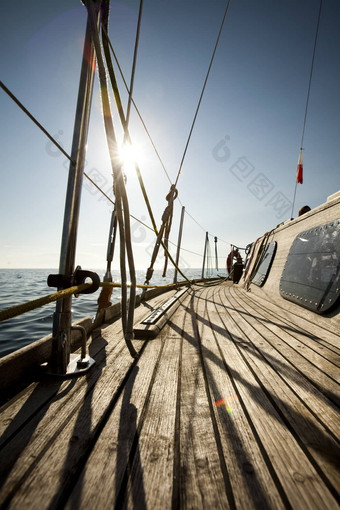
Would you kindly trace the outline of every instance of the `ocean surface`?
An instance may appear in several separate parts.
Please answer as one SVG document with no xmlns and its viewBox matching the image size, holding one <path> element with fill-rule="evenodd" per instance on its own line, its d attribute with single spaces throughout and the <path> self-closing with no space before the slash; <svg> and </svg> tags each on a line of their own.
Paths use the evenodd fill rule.
<svg viewBox="0 0 340 510">
<path fill-rule="evenodd" d="M 52 320 L 55 309 L 55 303 L 50 303 L 40 308 L 0 323 L 0 358 L 33 342 L 51 333 L 52 329 Z M 0 269 L 0 306 L 1 310 L 20 304 L 54 293 L 57 290 L 47 286 L 47 275 L 57 273 L 57 269 Z M 93 318 L 96 314 L 98 297 L 100 290 L 90 295 L 81 295 L 77 298 L 73 298 L 72 312 L 74 322 L 86 316 Z M 155 270 L 151 283 L 157 285 L 164 285 L 173 281 L 173 271 L 168 271 L 168 276 L 163 279 L 161 270 Z M 188 269 L 185 273 L 189 279 L 200 278 L 202 269 Z M 145 270 L 139 270 L 137 274 L 137 284 L 143 284 L 145 279 Z M 112 296 L 112 303 L 120 301 L 120 289 L 114 289 Z M 112 271 L 113 281 L 120 281 L 119 272 Z M 104 270 L 96 270 L 97 274 L 103 279 Z M 179 274 L 178 281 L 183 278 Z"/>
</svg>

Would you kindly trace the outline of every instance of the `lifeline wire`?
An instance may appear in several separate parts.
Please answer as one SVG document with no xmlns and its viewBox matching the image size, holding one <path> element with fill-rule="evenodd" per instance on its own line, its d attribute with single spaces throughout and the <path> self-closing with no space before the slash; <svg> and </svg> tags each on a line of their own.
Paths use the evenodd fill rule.
<svg viewBox="0 0 340 510">
<path fill-rule="evenodd" d="M 15 317 L 23 314 L 64 298 L 71 295 L 76 294 L 91 287 L 92 283 L 83 283 L 83 284 L 70 287 L 58 291 L 52 294 L 23 303 L 9 307 L 0 311 L 0 322 L 11 319 Z M 147 285 L 137 284 L 136 287 L 142 289 L 166 288 L 170 290 L 174 289 L 178 286 L 183 286 L 187 285 L 187 282 L 183 281 L 175 284 L 155 285 Z M 105 288 L 121 288 L 122 284 L 114 282 L 101 282 L 98 287 Z M 202 286 L 199 281 L 193 281 L 194 285 Z M 213 285 L 213 282 L 209 282 L 204 285 L 205 286 Z M 132 285 L 128 284 L 126 285 L 129 287 Z"/>
<path fill-rule="evenodd" d="M 52 142 L 67 158 L 71 163 L 76 164 L 75 163 L 72 159 L 57 142 L 48 132 L 37 120 L 24 106 L 16 97 L 4 84 L 1 80 L 0 85 L 1 87 L 11 98 L 24 112 L 41 130 Z"/>
<path fill-rule="evenodd" d="M 0 85 L 3 89 L 13 100 L 41 130 L 51 141 L 66 157 L 70 162 L 75 163 L 69 155 L 60 145 L 39 122 L 24 106 L 8 88 L 4 85 L 2 81 L 0 81 Z M 96 183 L 86 172 L 84 172 L 84 176 L 100 191 L 107 200 L 111 202 L 114 207 L 115 203 Z M 149 226 L 141 220 L 131 214 L 131 218 L 138 222 L 146 228 L 153 232 L 155 231 Z"/>
</svg>

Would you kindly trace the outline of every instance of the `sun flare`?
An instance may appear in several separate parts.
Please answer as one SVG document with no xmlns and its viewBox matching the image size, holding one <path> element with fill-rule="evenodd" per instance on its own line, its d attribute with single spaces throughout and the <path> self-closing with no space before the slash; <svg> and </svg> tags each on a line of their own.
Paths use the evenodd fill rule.
<svg viewBox="0 0 340 510">
<path fill-rule="evenodd" d="M 120 147 L 119 152 L 120 158 L 125 172 L 128 173 L 135 169 L 136 164 L 141 165 L 143 160 L 143 156 L 141 148 L 135 145 L 129 143 L 125 143 Z"/>
</svg>

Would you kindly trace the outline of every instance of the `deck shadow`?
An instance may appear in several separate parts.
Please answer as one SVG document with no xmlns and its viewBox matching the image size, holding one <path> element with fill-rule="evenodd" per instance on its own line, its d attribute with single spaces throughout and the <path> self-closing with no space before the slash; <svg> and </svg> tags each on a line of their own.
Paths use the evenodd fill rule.
<svg viewBox="0 0 340 510">
<path fill-rule="evenodd" d="M 101 335 L 89 344 L 89 355 L 92 357 L 100 352 L 102 359 L 94 365 L 88 373 L 83 376 L 86 382 L 87 387 L 81 407 L 77 413 L 77 417 L 69 443 L 68 451 L 59 478 L 59 484 L 60 490 L 56 492 L 50 503 L 50 508 L 56 508 L 64 505 L 66 502 L 70 493 L 78 479 L 80 474 L 92 449 L 92 442 L 94 441 L 98 426 L 93 431 L 91 427 L 93 412 L 92 400 L 93 392 L 106 364 L 106 353 L 104 347 L 108 343 Z M 79 508 L 79 492 L 75 492 L 72 496 L 72 502 L 75 506 L 75 508 Z"/>
<path fill-rule="evenodd" d="M 65 381 L 58 379 L 51 379 L 49 380 L 45 377 L 43 382 L 38 383 L 29 397 L 12 420 L 0 438 L 1 445 L 0 458 L 0 488 L 4 486 L 14 467 L 22 453 L 30 442 L 40 423 L 47 413 L 51 405 L 64 397 L 73 387 L 76 381 L 70 380 L 68 385 L 59 393 L 60 388 Z M 23 479 L 27 476 L 23 473 L 5 499 L 8 504 L 13 495 L 21 484 Z M 31 469 L 40 461 L 40 454 L 32 461 Z"/>
<path fill-rule="evenodd" d="M 206 356 L 221 369 L 225 371 L 225 366 L 222 360 L 203 345 L 198 330 L 196 313 L 193 308 L 193 299 L 190 307 L 184 307 L 191 318 L 194 333 L 194 337 L 187 333 L 171 321 L 169 323 L 169 327 L 178 333 L 183 335 L 183 340 L 188 342 L 197 349 L 201 362 L 206 388 L 206 392 L 210 408 L 210 414 L 215 434 L 215 440 L 225 484 L 226 494 L 231 508 L 235 508 L 236 505 L 223 449 L 221 436 L 213 410 L 215 402 L 211 395 L 218 400 L 221 396 L 212 371 L 210 370 L 205 361 Z M 224 435 L 233 437 L 233 441 L 230 442 L 230 447 L 233 452 L 233 456 L 236 460 L 241 474 L 245 481 L 249 497 L 256 508 L 271 508 L 271 502 L 268 496 L 267 489 L 259 478 L 257 473 L 253 466 L 252 460 L 240 445 L 242 444 L 242 440 L 238 433 L 232 418 L 227 412 L 219 416 Z M 286 499 L 282 490 L 281 498 Z M 275 485 L 280 486 L 277 480 Z"/>
<path fill-rule="evenodd" d="M 227 361 L 224 362 L 226 370 L 230 371 L 230 375 L 248 388 L 252 396 L 261 406 L 265 412 L 270 414 L 273 418 L 282 420 L 295 438 L 304 452 L 311 462 L 332 493 L 336 496 L 336 492 L 333 487 L 325 476 L 316 459 L 311 454 L 309 449 L 316 451 L 318 455 L 324 458 L 326 462 L 332 464 L 336 470 L 340 464 L 340 453 L 336 446 L 338 439 L 326 428 L 327 432 L 321 432 L 310 419 L 296 412 L 294 408 L 281 401 L 279 397 L 273 395 L 263 384 L 257 375 L 251 370 L 261 389 L 268 399 L 271 404 L 264 407 L 263 399 L 257 398 L 258 389 L 248 381 L 238 372 L 227 367 Z M 283 371 L 298 384 L 295 371 L 291 368 L 279 362 L 267 354 L 264 357 L 253 344 L 233 334 L 232 336 L 228 333 L 226 327 L 222 327 L 197 314 L 196 315 L 197 320 L 221 335 L 229 341 L 234 343 L 243 357 L 242 351 L 250 344 L 253 347 L 251 355 L 262 359 L 278 373 Z M 329 398 L 336 398 L 326 389 L 318 388 L 321 392 Z M 325 425 L 311 409 L 311 413 L 325 431 Z M 208 357 L 212 357 L 210 352 L 204 352 Z M 304 403 L 307 408 L 309 407 Z"/>
</svg>

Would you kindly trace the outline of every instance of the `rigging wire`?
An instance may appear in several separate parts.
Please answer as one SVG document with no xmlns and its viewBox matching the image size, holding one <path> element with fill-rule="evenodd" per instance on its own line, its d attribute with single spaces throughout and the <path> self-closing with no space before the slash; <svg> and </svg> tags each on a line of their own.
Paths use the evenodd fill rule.
<svg viewBox="0 0 340 510">
<path fill-rule="evenodd" d="M 186 210 L 185 209 L 185 213 L 200 227 L 205 233 L 206 231 L 206 229 Z"/>
<path fill-rule="evenodd" d="M 124 132 L 124 142 L 131 143 L 131 139 L 128 127 L 128 122 L 124 113 L 120 96 L 110 53 L 108 43 L 106 38 L 102 36 L 102 41 L 105 58 L 110 80 L 120 119 Z M 150 202 L 148 196 L 138 164 L 135 161 L 135 168 L 141 189 L 148 211 L 153 228 L 157 236 L 157 228 Z M 105 4 L 103 14 L 102 28 L 107 34 L 109 13 L 109 4 Z"/>
<path fill-rule="evenodd" d="M 186 209 L 185 212 L 198 226 L 201 230 L 205 232 L 208 231 L 191 215 Z M 226 244 L 230 245 L 230 242 L 226 241 L 225 240 L 218 237 L 217 238 L 218 240 Z M 212 234 L 208 233 L 209 236 L 214 237 L 216 237 Z"/>
<path fill-rule="evenodd" d="M 133 98 L 131 93 L 131 102 L 139 118 L 156 155 L 167 178 L 170 184 L 172 184 L 172 181 L 161 157 L 152 138 L 151 134 L 136 103 Z M 107 41 L 116 64 L 123 83 L 126 90 L 130 98 L 130 91 L 120 64 L 116 53 L 114 49 L 108 34 L 106 27 L 102 24 L 102 31 Z M 205 233 L 207 229 L 202 226 L 186 209 L 185 212 Z M 229 245 L 231 243 L 219 238 L 219 240 Z M 229 0 L 224 19 L 225 20 L 230 1 Z M 179 197 L 177 199 L 181 206 L 183 205 Z M 216 46 L 215 49 L 216 52 Z"/>
<path fill-rule="evenodd" d="M 69 155 L 60 145 L 39 122 L 24 106 L 8 88 L 0 80 L 0 84 L 3 89 L 13 100 L 28 116 L 42 131 L 61 152 L 65 155 L 68 160 L 72 162 L 72 159 Z M 84 176 L 90 181 L 92 185 L 96 187 L 99 192 L 115 207 L 115 203 L 103 190 L 96 182 L 92 180 L 90 176 L 84 172 Z M 154 233 L 154 229 L 138 218 L 132 214 L 129 216 L 147 229 Z M 202 256 L 202 255 L 187 249 L 181 247 L 181 250 L 197 255 Z M 169 243 L 177 247 L 176 243 L 169 240 Z M 198 224 L 198 222 L 188 213 L 191 218 Z"/>
<path fill-rule="evenodd" d="M 225 21 L 227 14 L 229 10 L 230 2 L 232 0 L 228 0 L 224 15 L 222 21 L 213 52 L 208 69 L 201 93 L 193 120 L 189 133 L 182 158 L 177 175 L 175 182 L 176 187 L 181 173 L 184 161 L 190 141 L 201 103 L 205 90 L 206 86 L 210 73 L 216 52 L 220 39 Z"/>
<path fill-rule="evenodd" d="M 162 216 L 162 224 L 158 232 L 149 200 L 143 181 L 138 165 L 135 164 L 137 175 L 148 210 L 150 218 L 157 236 L 155 247 L 153 252 L 151 265 L 148 269 L 146 279 L 146 283 L 148 283 L 153 273 L 153 265 L 156 259 L 160 245 L 164 247 L 165 263 L 163 277 L 165 274 L 168 259 L 170 259 L 177 271 L 189 282 L 187 278 L 177 265 L 168 250 L 168 238 L 170 230 L 173 211 L 173 202 L 178 193 L 174 186 L 171 185 L 169 194 L 167 196 L 168 204 Z M 103 36 L 103 44 L 108 68 L 112 85 L 125 135 L 125 140 L 130 141 L 130 137 L 124 115 L 122 110 L 120 97 L 117 84 L 115 77 L 110 54 L 107 47 L 108 42 L 113 53 L 113 49 L 107 34 L 107 19 L 103 25 L 103 33 L 106 34 L 106 40 Z M 132 96 L 129 90 L 129 99 L 132 100 Z M 138 36 L 136 39 L 136 46 L 138 42 Z M 140 10 L 139 22 L 140 21 L 141 9 Z M 127 87 L 125 80 L 123 80 L 126 87 Z M 162 240 L 165 231 L 165 238 Z"/>
<path fill-rule="evenodd" d="M 178 195 L 177 184 L 184 160 L 189 144 L 199 109 L 203 96 L 210 72 L 216 51 L 228 10 L 229 10 L 230 0 L 228 0 L 227 8 L 226 8 L 219 32 L 213 53 L 203 87 L 196 110 L 185 148 L 180 166 L 175 183 L 170 186 L 170 190 L 166 198 L 168 204 L 165 209 L 162 216 L 162 222 L 153 251 L 149 268 L 147 270 L 145 283 L 148 284 L 152 276 L 154 269 L 154 264 L 158 255 L 160 244 L 162 243 L 165 249 L 165 262 L 164 266 L 163 277 L 166 275 L 167 261 L 169 253 L 167 249 L 168 244 L 168 240 L 170 233 L 173 215 L 173 204 Z M 163 235 L 164 236 L 163 243 L 162 241 Z"/>
<path fill-rule="evenodd" d="M 124 139 L 131 143 L 131 141 L 124 113 L 116 79 L 108 46 L 108 39 L 102 38 L 104 52 L 109 75 L 121 121 L 124 131 Z M 142 192 L 149 214 L 153 227 L 153 229 L 157 237 L 157 242 L 163 246 L 165 253 L 166 260 L 169 258 L 183 278 L 189 282 L 188 278 L 184 274 L 176 264 L 168 250 L 168 248 L 165 240 L 163 241 L 157 228 L 151 206 L 144 184 L 140 170 L 136 162 L 135 167 L 137 175 Z M 107 35 L 108 19 L 108 6 L 106 5 L 103 13 L 102 32 Z"/>
<path fill-rule="evenodd" d="M 145 123 L 132 97 L 133 79 L 135 72 L 136 59 L 139 37 L 139 33 L 141 20 L 143 0 L 141 0 L 139 15 L 135 48 L 133 69 L 131 79 L 130 90 L 128 87 L 121 68 L 107 33 L 106 27 L 102 27 L 102 30 L 107 40 L 115 60 L 126 89 L 129 94 L 129 101 L 128 106 L 132 103 L 140 119 L 164 171 L 170 183 L 172 182 L 161 158 L 157 150 Z M 50 140 L 65 156 L 69 161 L 73 162 L 72 158 L 69 155 L 41 124 L 25 107 L 11 91 L 0 81 L 1 87 L 22 110 L 41 130 Z M 92 180 L 85 171 L 84 175 L 103 195 L 114 207 L 115 203 L 93 180 Z M 219 39 L 230 2 L 229 0 L 225 14 L 223 19 L 218 38 L 210 64 L 207 76 L 204 85 L 205 87 Z M 204 231 L 206 231 L 198 221 L 186 210 L 186 214 Z M 154 231 L 152 228 L 131 214 L 132 218 L 140 223 L 149 230 Z M 204 90 L 203 90 L 201 95 L 200 102 L 202 98 Z M 198 107 L 195 116 L 197 116 L 199 105 Z M 228 243 L 221 239 L 222 242 Z M 180 203 L 182 202 L 178 199 Z"/>
<path fill-rule="evenodd" d="M 316 51 L 317 42 L 320 22 L 322 5 L 322 0 L 320 0 L 320 3 L 318 15 L 316 32 L 314 44 L 313 51 L 311 66 L 309 80 L 307 96 L 304 117 L 302 134 L 300 146 L 301 150 L 303 148 L 303 144 L 306 124 L 307 114 L 309 103 L 310 94 L 311 88 L 312 77 L 314 68 L 314 63 Z"/>
<path fill-rule="evenodd" d="M 0 86 L 8 95 L 21 109 L 37 126 L 50 140 L 65 156 L 70 162 L 74 163 L 70 156 L 53 137 L 42 125 L 27 109 L 20 101 L 6 86 L 1 80 L 0 82 Z M 107 195 L 101 187 L 84 171 L 84 175 L 93 186 L 115 207 L 115 201 L 111 197 Z M 147 229 L 154 233 L 154 228 L 153 228 L 132 214 L 129 216 Z M 186 214 L 203 230 L 206 231 L 199 222 L 185 209 Z M 202 256 L 202 255 L 187 249 L 181 247 L 181 250 L 197 255 Z M 176 243 L 169 240 L 169 243 L 177 247 Z M 218 239 L 228 244 L 231 244 L 219 238 Z"/>
<path fill-rule="evenodd" d="M 122 325 L 126 344 L 132 357 L 136 357 L 137 353 L 132 343 L 133 335 L 133 323 L 136 293 L 136 276 L 132 250 L 129 206 L 127 198 L 124 180 L 121 166 L 117 160 L 118 147 L 112 119 L 107 83 L 106 72 L 102 54 L 97 25 L 95 19 L 93 9 L 93 4 L 89 2 L 86 5 L 89 16 L 88 16 L 92 34 L 92 41 L 96 54 L 101 93 L 101 98 L 103 111 L 104 123 L 114 181 L 114 192 L 116 199 L 116 209 L 120 239 L 120 257 L 122 288 L 121 292 L 122 296 L 121 305 Z M 129 301 L 127 295 L 126 264 L 125 257 L 127 258 L 131 284 Z"/>
<path fill-rule="evenodd" d="M 0 85 L 1 87 L 8 95 L 22 110 L 39 128 L 51 141 L 66 157 L 72 164 L 76 164 L 75 163 L 72 159 L 60 145 L 39 122 L 25 107 L 11 91 L 6 87 L 2 81 L 0 81 Z"/>
<path fill-rule="evenodd" d="M 160 163 L 165 173 L 170 184 L 172 184 L 172 181 L 167 171 L 159 153 L 152 138 L 150 133 L 140 112 L 132 96 L 131 97 L 131 101 L 139 118 L 148 137 L 151 144 Z M 114 50 L 106 29 L 102 26 L 102 30 L 106 38 L 118 69 L 124 85 L 127 92 L 130 94 L 129 88 L 126 81 L 120 65 L 118 59 Z"/>
<path fill-rule="evenodd" d="M 5 85 L 1 80 L 0 82 L 0 86 L 8 95 L 22 110 L 39 128 L 50 140 L 65 156 L 70 162 L 75 163 L 70 156 L 53 137 L 31 113 L 27 109 L 19 100 Z M 158 158 L 167 176 L 171 184 L 171 180 L 155 146 L 144 122 L 132 97 L 131 98 L 132 103 L 147 133 Z M 95 183 L 88 174 L 84 170 L 84 175 L 99 192 L 114 206 L 115 202 Z M 107 35 L 107 31 L 102 27 L 103 32 L 108 40 L 110 47 L 123 80 L 126 88 L 128 89 L 119 64 Z M 154 232 L 154 229 L 146 224 L 141 220 L 131 214 L 131 218 L 138 222 L 148 229 Z M 205 233 L 206 230 L 186 209 L 185 212 Z M 219 238 L 218 238 L 220 241 L 231 244 Z M 181 203 L 180 199 L 177 200 Z"/>
<path fill-rule="evenodd" d="M 60 145 L 53 137 L 39 122 L 24 106 L 8 88 L 0 80 L 0 85 L 3 89 L 24 112 L 41 130 L 50 140 L 65 156 L 68 160 L 74 164 L 74 162 L 70 156 Z M 88 179 L 91 184 L 96 187 L 99 192 L 115 207 L 115 203 L 91 177 L 84 171 L 84 176 Z M 150 231 L 154 232 L 154 229 L 138 218 L 131 214 L 131 218 L 138 222 Z"/>
<path fill-rule="evenodd" d="M 129 91 L 129 95 L 128 100 L 126 118 L 126 126 L 128 127 L 129 123 L 130 115 L 131 104 L 133 91 L 135 71 L 136 67 L 137 56 L 140 34 L 140 30 L 141 22 L 143 7 L 143 0 L 140 0 L 140 5 L 137 26 L 136 38 L 134 52 L 132 69 L 131 76 Z"/>
<path fill-rule="evenodd" d="M 316 51 L 318 35 L 320 22 L 322 5 L 322 0 L 320 0 L 319 10 L 318 14 L 316 30 L 311 64 L 306 102 L 304 116 L 302 132 L 300 147 L 300 154 L 302 153 L 305 130 L 308 110 L 309 102 L 311 87 L 313 73 L 314 67 L 314 63 Z M 293 217 L 293 213 L 294 209 L 296 194 L 298 181 L 296 178 L 295 187 L 293 201 L 291 213 L 291 217 Z"/>
</svg>

